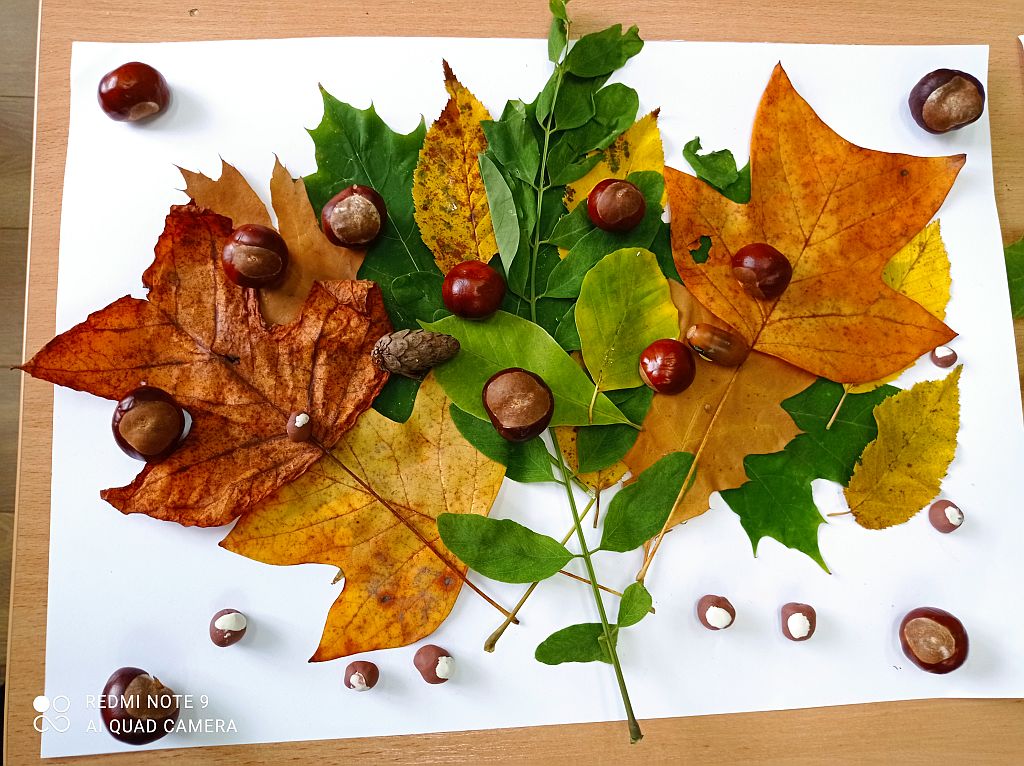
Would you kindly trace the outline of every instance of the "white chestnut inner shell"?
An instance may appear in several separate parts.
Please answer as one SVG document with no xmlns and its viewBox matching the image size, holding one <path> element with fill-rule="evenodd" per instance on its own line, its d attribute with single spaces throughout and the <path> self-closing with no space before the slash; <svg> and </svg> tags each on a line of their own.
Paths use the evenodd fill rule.
<svg viewBox="0 0 1024 766">
<path fill-rule="evenodd" d="M 908 645 L 916 657 L 926 664 L 936 664 L 948 659 L 956 652 L 956 641 L 953 635 L 945 626 L 934 620 L 924 617 L 919 617 L 909 621 L 903 630 Z"/>
</svg>

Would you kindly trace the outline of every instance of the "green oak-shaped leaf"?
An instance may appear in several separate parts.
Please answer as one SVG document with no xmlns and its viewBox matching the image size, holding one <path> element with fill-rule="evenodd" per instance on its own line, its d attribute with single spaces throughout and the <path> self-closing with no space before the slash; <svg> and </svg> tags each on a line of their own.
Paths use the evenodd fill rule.
<svg viewBox="0 0 1024 766">
<path fill-rule="evenodd" d="M 805 433 L 799 434 L 781 452 L 765 455 L 750 455 L 743 462 L 749 481 L 737 488 L 721 492 L 723 499 L 738 516 L 751 541 L 755 555 L 759 541 L 766 536 L 807 555 L 828 572 L 818 544 L 818 527 L 826 521 L 813 502 L 811 484 L 814 479 L 827 479 L 847 485 L 857 461 L 867 445 L 875 439 L 877 432 L 873 411 L 877 404 L 898 392 L 896 388 L 886 385 L 867 393 L 847 395 L 833 424 L 825 428 L 843 397 L 843 386 L 820 378 L 802 392 L 782 403 L 783 407 Z"/>
<path fill-rule="evenodd" d="M 470 514 L 445 513 L 438 516 L 437 527 L 444 545 L 465 564 L 486 577 L 506 583 L 530 583 L 548 578 L 564 567 L 573 557 L 566 547 L 553 538 L 539 534 L 514 521 Z"/>
<path fill-rule="evenodd" d="M 636 549 L 661 531 L 674 506 L 693 463 L 693 455 L 685 452 L 675 452 L 665 456 L 642 472 L 636 481 L 623 489 L 615 496 L 609 505 L 604 525 L 600 548 L 607 551 L 624 552 Z"/>
<path fill-rule="evenodd" d="M 460 434 L 480 452 L 491 459 L 506 466 L 506 478 L 522 483 L 555 481 L 550 455 L 542 440 L 538 437 L 522 442 L 512 442 L 499 435 L 490 422 L 481 420 L 463 411 L 454 405 L 450 405 L 450 414 Z M 635 432 L 630 426 L 619 426 Z"/>
<path fill-rule="evenodd" d="M 515 367 L 524 368 L 540 376 L 552 390 L 555 402 L 551 425 L 583 425 L 588 423 L 593 386 L 582 369 L 546 331 L 529 321 L 500 310 L 487 320 L 473 321 L 451 316 L 434 323 L 421 323 L 425 329 L 454 336 L 460 342 L 461 350 L 456 357 L 434 369 L 435 377 L 456 406 L 480 419 L 487 419 L 481 396 L 484 384 L 494 374 L 504 369 Z M 593 405 L 593 423 L 598 424 L 629 423 L 627 419 L 605 395 L 599 395 Z"/>
<path fill-rule="evenodd" d="M 575 314 L 585 364 L 599 391 L 607 391 L 633 388 L 643 385 L 638 366 L 638 359 L 648 345 L 658 339 L 677 337 L 679 330 L 678 312 L 672 300 L 668 284 L 654 254 L 646 250 L 622 249 L 607 255 L 590 270 L 584 278 Z"/>
<path fill-rule="evenodd" d="M 317 171 L 303 179 L 314 211 L 318 214 L 331 197 L 352 184 L 369 185 L 379 192 L 387 204 L 388 217 L 380 237 L 369 249 L 357 276 L 379 283 L 386 308 L 395 329 L 414 328 L 430 309 L 422 303 L 423 295 L 418 293 L 410 304 L 396 296 L 392 286 L 397 277 L 417 272 L 426 272 L 441 277 L 432 254 L 422 241 L 413 216 L 412 179 L 426 131 L 423 121 L 406 136 L 392 131 L 377 114 L 373 106 L 362 111 L 340 101 L 321 88 L 324 106 L 322 122 L 309 132 L 314 142 Z M 411 413 L 419 383 L 400 376 L 392 376 L 373 407 L 394 421 L 405 422 Z M 434 310 L 443 310 L 438 297 Z"/>
<path fill-rule="evenodd" d="M 567 627 L 553 633 L 538 646 L 535 652 L 535 657 L 539 662 L 550 665 L 555 665 L 567 662 L 591 662 L 598 661 L 611 664 L 610 654 L 605 645 L 604 632 L 601 623 L 584 623 Z M 616 639 L 618 627 L 612 625 L 611 630 L 613 643 Z"/>
</svg>

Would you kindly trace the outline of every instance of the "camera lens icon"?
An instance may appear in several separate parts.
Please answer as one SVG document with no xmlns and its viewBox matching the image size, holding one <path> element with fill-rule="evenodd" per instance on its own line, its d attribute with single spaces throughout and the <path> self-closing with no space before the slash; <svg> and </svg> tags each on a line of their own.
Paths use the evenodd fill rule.
<svg viewBox="0 0 1024 766">
<path fill-rule="evenodd" d="M 66 732 L 70 727 L 70 720 L 65 714 L 70 710 L 70 699 L 64 695 L 59 695 L 50 700 L 46 695 L 40 695 L 33 699 L 32 707 L 39 714 L 34 718 L 33 725 L 34 729 L 40 733 L 51 730 L 61 733 Z M 47 715 L 48 712 L 56 715 Z"/>
</svg>

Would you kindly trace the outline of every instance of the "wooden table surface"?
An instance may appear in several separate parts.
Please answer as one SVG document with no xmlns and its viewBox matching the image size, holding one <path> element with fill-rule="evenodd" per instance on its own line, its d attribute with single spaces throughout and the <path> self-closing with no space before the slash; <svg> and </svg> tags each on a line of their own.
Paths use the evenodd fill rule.
<svg viewBox="0 0 1024 766">
<path fill-rule="evenodd" d="M 879 704 L 783 712 L 659 720 L 645 723 L 645 742 L 630 748 L 621 723 L 562 726 L 482 732 L 165 751 L 108 756 L 111 763 L 301 764 L 321 760 L 357 759 L 372 763 L 489 762 L 504 759 L 546 763 L 567 756 L 596 763 L 687 761 L 694 763 L 1007 763 L 1024 761 L 1024 700 L 946 700 Z M 277 0 L 43 0 L 41 25 L 27 322 L 27 349 L 39 349 L 54 333 L 59 219 L 68 122 L 68 75 L 71 40 L 141 41 L 382 34 L 541 37 L 548 25 L 546 1 L 375 0 L 371 2 Z M 645 39 L 927 44 L 980 43 L 991 45 L 989 91 L 996 192 L 1005 243 L 1024 235 L 1024 61 L 1016 36 L 1024 32 L 1020 0 L 813 0 L 776 0 L 772 2 L 661 0 L 626 3 L 607 0 L 575 0 L 571 10 L 584 33 L 613 22 L 638 23 Z M 24 385 L 5 726 L 5 763 L 21 765 L 39 760 L 39 737 L 32 728 L 32 699 L 43 691 L 48 549 L 52 386 L 26 378 Z M 83 758 L 66 763 L 94 763 L 101 758 Z M 1018 322 L 1018 355 L 1022 332 Z"/>
</svg>

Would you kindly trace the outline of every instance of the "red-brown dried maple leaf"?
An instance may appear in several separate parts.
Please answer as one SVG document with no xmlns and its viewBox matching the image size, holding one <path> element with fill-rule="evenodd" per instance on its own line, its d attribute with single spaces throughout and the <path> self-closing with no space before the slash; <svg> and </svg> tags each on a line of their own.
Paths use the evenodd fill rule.
<svg viewBox="0 0 1024 766">
<path fill-rule="evenodd" d="M 183 444 L 166 461 L 147 465 L 129 486 L 104 491 L 101 496 L 124 513 L 139 513 L 188 525 L 213 526 L 225 524 L 286 483 L 301 475 L 338 441 L 370 405 L 388 377 L 373 365 L 368 354 L 377 339 L 391 330 L 378 286 L 368 281 L 315 282 L 299 316 L 289 324 L 270 326 L 261 317 L 256 290 L 243 290 L 226 279 L 219 265 L 220 252 L 233 227 L 229 219 L 193 205 L 172 207 L 156 249 L 156 259 L 143 275 L 149 300 L 123 297 L 50 342 L 21 368 L 35 377 L 116 401 L 143 382 L 167 390 L 192 415 L 192 427 Z M 290 412 L 307 411 L 313 423 L 313 439 L 307 443 L 290 442 L 284 429 Z"/>
</svg>

